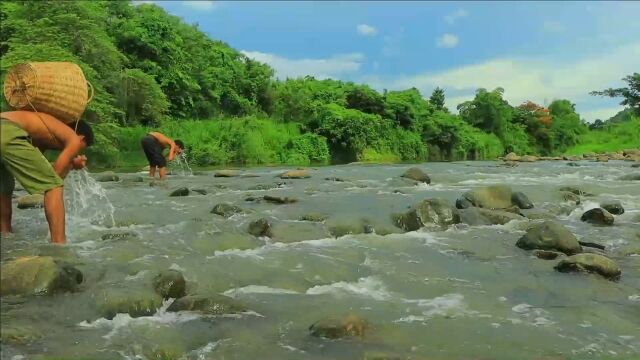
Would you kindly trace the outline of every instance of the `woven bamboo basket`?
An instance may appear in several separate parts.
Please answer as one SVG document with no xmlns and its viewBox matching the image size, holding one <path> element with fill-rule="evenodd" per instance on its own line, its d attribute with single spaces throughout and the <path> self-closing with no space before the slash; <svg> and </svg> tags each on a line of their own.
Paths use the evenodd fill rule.
<svg viewBox="0 0 640 360">
<path fill-rule="evenodd" d="M 34 111 L 47 113 L 68 124 L 79 120 L 87 105 L 93 96 L 93 87 L 87 82 L 81 69 L 78 65 L 68 62 L 32 62 L 14 65 L 9 71 L 4 86 L 4 95 L 9 105 L 16 110 Z"/>
</svg>

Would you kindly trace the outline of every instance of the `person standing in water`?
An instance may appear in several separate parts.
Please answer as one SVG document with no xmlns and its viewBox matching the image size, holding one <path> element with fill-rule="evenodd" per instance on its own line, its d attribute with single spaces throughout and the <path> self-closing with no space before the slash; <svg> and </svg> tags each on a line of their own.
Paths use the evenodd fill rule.
<svg viewBox="0 0 640 360">
<path fill-rule="evenodd" d="M 161 180 L 165 178 L 166 174 L 166 167 L 167 161 L 171 161 L 184 150 L 184 144 L 180 139 L 173 140 L 158 132 L 150 132 L 141 139 L 141 144 L 149 164 L 149 176 L 154 179 L 157 167 L 159 170 L 159 176 Z M 162 151 L 166 148 L 170 148 L 166 158 L 163 156 Z"/>
<path fill-rule="evenodd" d="M 85 167 L 87 158 L 79 153 L 87 147 L 92 145 L 94 140 L 93 131 L 87 122 L 80 121 L 67 124 L 48 114 L 25 111 L 0 112 L 0 233 L 5 234 L 11 232 L 12 208 L 12 195 L 17 179 L 29 194 L 44 194 L 44 209 L 51 236 L 51 243 L 64 244 L 66 240 L 65 229 L 65 213 L 63 197 L 63 180 L 71 169 L 81 169 Z M 46 150 L 61 150 L 52 166 L 42 153 Z"/>
</svg>

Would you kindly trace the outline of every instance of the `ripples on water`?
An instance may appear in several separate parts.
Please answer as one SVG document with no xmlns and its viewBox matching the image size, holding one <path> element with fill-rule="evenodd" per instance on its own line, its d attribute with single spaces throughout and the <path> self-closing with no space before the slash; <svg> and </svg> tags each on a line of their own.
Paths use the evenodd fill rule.
<svg viewBox="0 0 640 360">
<path fill-rule="evenodd" d="M 2 303 L 2 330 L 29 329 L 29 341 L 3 340 L 1 358 L 27 359 L 43 355 L 59 358 L 134 359 L 148 358 L 148 349 L 163 349 L 165 358 L 198 359 L 361 359 L 375 355 L 392 355 L 405 359 L 640 359 L 640 256 L 623 256 L 623 250 L 640 244 L 640 184 L 616 179 L 633 171 L 626 162 L 590 163 L 570 168 L 563 162 L 544 162 L 503 169 L 490 162 L 437 163 L 421 165 L 432 178 L 433 185 L 408 186 L 397 178 L 408 166 L 354 165 L 312 168 L 312 179 L 285 181 L 275 178 L 282 168 L 246 169 L 259 177 L 214 178 L 211 171 L 194 177 L 187 163 L 176 159 L 182 168 L 161 187 L 125 181 L 135 174 L 121 174 L 122 182 L 97 184 L 85 170 L 71 173 L 65 183 L 69 244 L 60 255 L 77 264 L 87 279 L 79 293 Z M 497 226 L 455 226 L 445 231 L 398 233 L 389 216 L 425 198 L 440 197 L 453 201 L 471 187 L 505 183 L 528 195 L 538 209 L 552 213 L 581 240 L 605 244 L 624 272 L 617 284 L 594 276 L 555 273 L 554 262 L 537 259 L 513 246 L 528 224 L 519 221 Z M 109 320 L 102 317 L 97 303 L 114 289 L 145 290 L 158 270 L 171 268 L 181 271 L 188 281 L 190 293 L 222 293 L 244 303 L 250 311 L 234 316 L 206 317 L 191 312 L 167 313 L 170 299 L 151 316 L 135 318 L 122 313 Z M 42 210 L 14 210 L 16 234 L 2 241 L 2 259 L 51 251 L 45 241 L 47 229 Z M 318 319 L 357 312 L 373 325 L 364 339 L 333 341 L 310 338 L 307 328 Z M 626 210 L 611 228 L 601 228 L 581 223 L 580 214 L 607 199 L 619 199 Z M 281 241 L 246 235 L 249 221 L 265 216 L 280 226 Z M 594 195 L 576 207 L 562 201 L 557 188 L 573 184 Z M 228 201 L 246 210 L 227 219 L 209 213 L 213 205 Z M 377 233 L 331 237 L 327 228 L 361 228 L 368 223 Z M 265 195 L 297 197 L 297 204 L 282 205 L 244 200 Z M 180 186 L 206 190 L 208 194 L 169 198 L 169 191 Z M 298 220 L 301 215 L 313 213 L 327 216 L 323 226 Z M 126 239 L 102 240 L 102 235 L 115 231 L 131 233 Z M 268 190 L 249 190 L 257 184 L 274 186 Z M 344 182 L 326 181 L 327 176 L 343 178 Z"/>
</svg>

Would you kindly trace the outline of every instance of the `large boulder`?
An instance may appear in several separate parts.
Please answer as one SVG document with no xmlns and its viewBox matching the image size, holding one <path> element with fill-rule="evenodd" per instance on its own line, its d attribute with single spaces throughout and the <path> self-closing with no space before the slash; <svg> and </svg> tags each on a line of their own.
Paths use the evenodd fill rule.
<svg viewBox="0 0 640 360">
<path fill-rule="evenodd" d="M 412 180 L 429 184 L 431 183 L 431 180 L 429 176 L 422 170 L 421 169 L 416 167 L 412 167 L 405 171 L 401 176 L 401 177 L 410 179 Z"/>
<path fill-rule="evenodd" d="M 170 193 L 169 197 L 175 197 L 188 196 L 190 192 L 188 188 L 184 187 L 182 187 L 177 189 L 176 189 Z"/>
<path fill-rule="evenodd" d="M 458 209 L 456 213 L 460 223 L 466 224 L 471 226 L 492 225 L 502 225 L 514 220 L 526 220 L 527 218 L 515 213 L 507 211 L 487 209 L 471 207 L 466 209 Z"/>
<path fill-rule="evenodd" d="M 96 174 L 96 180 L 99 182 L 116 182 L 120 180 L 119 176 L 111 171 L 107 171 L 102 173 Z"/>
<path fill-rule="evenodd" d="M 504 161 L 511 161 L 509 162 L 515 161 L 519 161 L 520 159 L 520 157 L 513 152 L 511 152 L 504 157 Z"/>
<path fill-rule="evenodd" d="M 183 275 L 178 270 L 169 269 L 160 272 L 153 280 L 153 285 L 156 292 L 165 299 L 172 298 L 179 298 L 186 295 L 186 282 Z"/>
<path fill-rule="evenodd" d="M 83 281 L 83 276 L 80 271 L 68 263 L 61 261 L 49 256 L 30 256 L 28 257 L 21 257 L 15 260 L 7 262 L 1 266 L 0 277 L 0 295 L 46 295 L 58 293 L 77 291 L 79 286 Z"/>
<path fill-rule="evenodd" d="M 502 209 L 511 207 L 513 205 L 512 198 L 512 190 L 509 186 L 501 185 L 495 185 L 486 187 L 476 188 L 467 192 L 462 195 L 463 198 L 476 207 L 492 209 Z"/>
<path fill-rule="evenodd" d="M 398 227 L 408 231 L 414 231 L 426 226 L 434 226 L 445 227 L 459 222 L 459 218 L 456 215 L 454 207 L 447 200 L 435 198 L 424 200 L 418 204 L 413 206 L 410 210 L 405 213 L 394 216 L 394 222 Z"/>
<path fill-rule="evenodd" d="M 237 303 L 233 298 L 218 294 L 212 294 L 210 295 L 188 295 L 175 300 L 167 309 L 168 312 L 192 311 L 207 315 L 214 315 L 235 314 L 245 312 L 246 308 L 242 305 Z"/>
<path fill-rule="evenodd" d="M 230 217 L 235 214 L 243 212 L 243 211 L 240 207 L 227 203 L 221 203 L 216 205 L 215 205 L 211 212 L 218 215 L 226 218 Z"/>
<path fill-rule="evenodd" d="M 562 260 L 555 266 L 555 269 L 560 272 L 584 272 L 595 273 L 611 280 L 618 280 L 621 274 L 621 270 L 617 263 L 603 255 L 590 253 L 580 254 L 574 255 Z"/>
<path fill-rule="evenodd" d="M 613 215 L 606 210 L 602 208 L 595 208 L 587 211 L 581 216 L 581 221 L 587 222 L 592 224 L 601 225 L 613 225 L 614 221 Z"/>
<path fill-rule="evenodd" d="M 17 205 L 18 209 L 22 209 L 41 208 L 44 206 L 44 195 L 40 194 L 32 194 L 30 195 L 26 195 L 19 197 L 17 201 Z"/>
<path fill-rule="evenodd" d="M 615 200 L 611 200 L 609 201 L 601 202 L 600 207 L 604 209 L 610 213 L 614 215 L 620 215 L 624 214 L 625 211 L 620 201 Z"/>
<path fill-rule="evenodd" d="M 240 175 L 240 172 L 237 170 L 219 170 L 214 173 L 214 177 L 236 177 Z"/>
<path fill-rule="evenodd" d="M 519 161 L 522 162 L 534 162 L 538 161 L 538 157 L 530 155 L 525 155 L 521 157 Z"/>
<path fill-rule="evenodd" d="M 310 335 L 316 337 L 321 337 L 331 339 L 338 339 L 350 337 L 363 337 L 369 325 L 367 320 L 357 315 L 351 314 L 341 319 L 331 318 L 321 320 L 313 324 L 309 327 Z"/>
<path fill-rule="evenodd" d="M 513 192 L 511 198 L 513 206 L 514 205 L 521 209 L 530 209 L 534 207 L 533 203 L 532 203 L 524 193 L 520 192 Z"/>
<path fill-rule="evenodd" d="M 562 252 L 568 255 L 574 255 L 583 251 L 576 237 L 566 228 L 562 225 L 553 221 L 547 221 L 533 226 L 516 242 L 516 246 L 522 249 L 529 250 L 554 250 Z"/>
<path fill-rule="evenodd" d="M 280 178 L 285 179 L 299 179 L 307 178 L 311 177 L 307 170 L 289 170 L 279 175 Z"/>
</svg>

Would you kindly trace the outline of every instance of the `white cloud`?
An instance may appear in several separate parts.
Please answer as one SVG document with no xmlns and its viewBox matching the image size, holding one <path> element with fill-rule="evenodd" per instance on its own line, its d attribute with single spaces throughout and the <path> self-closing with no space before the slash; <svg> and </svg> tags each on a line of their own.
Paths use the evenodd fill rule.
<svg viewBox="0 0 640 360">
<path fill-rule="evenodd" d="M 548 103 L 557 98 L 566 98 L 576 103 L 578 112 L 584 111 L 583 117 L 589 121 L 593 121 L 596 115 L 606 119 L 606 114 L 614 115 L 618 108 L 611 108 L 611 100 L 596 97 L 589 95 L 590 91 L 623 85 L 621 78 L 637 70 L 637 56 L 640 52 L 640 42 L 631 44 L 603 52 L 597 56 L 584 58 L 576 57 L 575 61 L 561 64 L 548 58 L 529 59 L 517 58 L 498 58 L 475 64 L 468 65 L 440 72 L 419 74 L 411 76 L 405 76 L 395 80 L 379 81 L 379 86 L 391 89 L 403 89 L 415 87 L 428 96 L 436 86 L 444 87 L 447 93 L 458 97 L 447 99 L 447 106 L 453 110 L 461 99 L 471 99 L 478 88 L 492 89 L 499 87 L 505 88 L 505 98 L 514 106 L 530 100 L 540 104 Z"/>
<path fill-rule="evenodd" d="M 359 24 L 357 27 L 357 32 L 362 35 L 367 36 L 374 36 L 377 34 L 377 30 L 375 27 L 365 24 Z"/>
<path fill-rule="evenodd" d="M 219 4 L 213 1 L 181 1 L 180 3 L 185 6 L 194 9 L 194 10 L 206 12 L 214 10 Z"/>
<path fill-rule="evenodd" d="M 561 33 L 565 31 L 565 28 L 560 22 L 548 20 L 544 20 L 542 27 L 542 31 L 549 33 Z"/>
<path fill-rule="evenodd" d="M 438 47 L 453 48 L 457 46 L 459 42 L 459 38 L 456 35 L 447 33 L 436 39 L 436 43 Z"/>
<path fill-rule="evenodd" d="M 292 78 L 310 75 L 318 79 L 332 78 L 336 78 L 342 75 L 353 73 L 359 70 L 365 58 L 363 54 L 359 53 L 343 54 L 335 55 L 329 58 L 311 59 L 307 58 L 303 59 L 290 59 L 273 54 L 254 51 L 241 51 L 243 54 L 252 59 L 269 64 L 275 71 L 278 78 L 283 79 L 288 77 Z"/>
<path fill-rule="evenodd" d="M 453 24 L 458 20 L 467 16 L 468 16 L 468 14 L 465 10 L 461 9 L 459 9 L 454 12 L 443 17 L 443 20 L 449 24 Z"/>
</svg>

